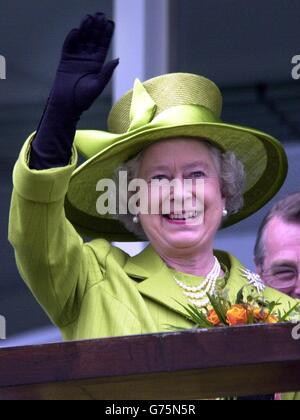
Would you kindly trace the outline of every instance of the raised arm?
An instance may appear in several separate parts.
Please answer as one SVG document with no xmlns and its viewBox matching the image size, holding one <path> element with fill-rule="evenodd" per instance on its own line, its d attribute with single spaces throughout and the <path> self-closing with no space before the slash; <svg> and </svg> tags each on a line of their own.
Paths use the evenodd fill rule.
<svg viewBox="0 0 300 420">
<path fill-rule="evenodd" d="M 72 30 L 65 41 L 59 65 L 52 90 L 36 134 L 32 135 L 26 142 L 14 169 L 13 180 L 14 187 L 10 212 L 9 239 L 14 248 L 17 264 L 20 274 L 39 302 L 44 308 L 54 323 L 61 327 L 65 326 L 74 321 L 79 314 L 81 302 L 87 290 L 102 278 L 106 256 L 111 245 L 103 239 L 100 248 L 101 252 L 96 258 L 91 246 L 84 244 L 82 239 L 65 216 L 64 203 L 70 178 L 77 164 L 77 154 L 73 144 L 76 125 L 83 111 L 88 109 L 107 84 L 119 60 L 104 64 L 115 25 L 101 14 L 85 18 L 79 29 Z"/>
<path fill-rule="evenodd" d="M 32 147 L 29 165 L 31 169 L 45 169 L 64 166 L 69 163 L 77 124 L 83 112 L 89 108 L 95 100 L 102 92 L 109 81 L 119 61 L 118 59 L 104 64 L 107 56 L 114 29 L 114 23 L 106 18 L 104 14 L 98 12 L 95 16 L 86 16 L 79 28 L 71 30 L 64 43 L 60 61 L 53 86 L 44 112 L 39 125 Z"/>
</svg>

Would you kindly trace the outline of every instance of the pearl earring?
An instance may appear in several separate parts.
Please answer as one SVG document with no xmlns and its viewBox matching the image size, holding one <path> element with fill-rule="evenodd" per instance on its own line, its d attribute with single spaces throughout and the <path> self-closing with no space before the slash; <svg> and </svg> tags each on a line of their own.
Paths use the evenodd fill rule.
<svg viewBox="0 0 300 420">
<path fill-rule="evenodd" d="M 224 208 L 222 213 L 224 218 L 226 218 L 228 215 L 228 211 Z"/>
<path fill-rule="evenodd" d="M 133 223 L 138 224 L 139 223 L 139 219 L 138 215 L 137 215 L 133 217 Z"/>
</svg>

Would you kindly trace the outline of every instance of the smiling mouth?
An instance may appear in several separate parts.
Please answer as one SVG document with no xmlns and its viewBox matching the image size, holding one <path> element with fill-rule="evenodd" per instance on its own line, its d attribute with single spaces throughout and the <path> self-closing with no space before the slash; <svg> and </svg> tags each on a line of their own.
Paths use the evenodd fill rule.
<svg viewBox="0 0 300 420">
<path fill-rule="evenodd" d="M 197 211 L 192 211 L 190 212 L 186 212 L 179 214 L 170 213 L 172 214 L 161 215 L 168 220 L 177 221 L 175 220 L 181 221 L 192 220 L 197 218 L 200 216 L 201 212 Z"/>
</svg>

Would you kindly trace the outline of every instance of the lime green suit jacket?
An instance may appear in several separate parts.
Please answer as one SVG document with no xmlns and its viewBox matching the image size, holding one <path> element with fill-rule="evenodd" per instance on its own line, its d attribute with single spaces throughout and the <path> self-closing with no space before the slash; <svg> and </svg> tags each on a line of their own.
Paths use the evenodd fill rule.
<svg viewBox="0 0 300 420">
<path fill-rule="evenodd" d="M 77 340 L 168 331 L 170 325 L 186 328 L 193 327 L 185 317 L 179 303 L 186 305 L 186 299 L 176 284 L 169 269 L 151 245 L 138 255 L 131 257 L 105 239 L 99 239 L 85 243 L 65 216 L 64 201 L 70 178 L 77 164 L 77 154 L 74 148 L 71 163 L 67 167 L 38 171 L 28 169 L 28 158 L 30 151 L 30 138 L 24 145 L 14 169 L 13 178 L 14 187 L 11 204 L 9 230 L 9 239 L 15 250 L 16 261 L 20 274 L 40 304 L 45 310 L 54 324 L 59 327 L 65 340 Z M 234 257 L 225 252 L 215 251 L 218 258 L 231 272 L 226 287 L 233 302 L 239 290 L 248 283 L 241 273 L 242 264 Z M 264 292 L 267 299 L 281 300 L 283 309 L 295 304 L 294 300 L 268 287 Z M 284 398 L 297 398 L 297 394 L 287 394 Z"/>
<path fill-rule="evenodd" d="M 65 167 L 40 171 L 28 169 L 28 158 L 30 151 L 30 138 L 24 145 L 14 169 L 13 178 L 14 187 L 10 212 L 9 239 L 15 250 L 16 261 L 20 274 L 38 301 L 52 320 L 60 329 L 65 340 L 76 340 L 167 331 L 170 325 L 186 328 L 193 327 L 183 314 L 183 310 L 179 303 L 187 304 L 186 299 L 172 277 L 170 270 L 150 244 L 140 255 L 132 257 L 102 238 L 85 243 L 65 216 L 64 201 L 70 178 L 77 164 L 77 154 L 74 148 L 71 163 Z M 234 300 L 238 292 L 248 282 L 240 273 L 241 265 L 237 259 L 225 252 L 218 251 L 216 256 L 231 270 L 227 286 L 230 298 Z M 280 299 L 284 307 L 288 308 L 288 303 L 295 304 L 292 299 L 274 290 L 266 288 L 265 294 L 268 299 Z"/>
</svg>

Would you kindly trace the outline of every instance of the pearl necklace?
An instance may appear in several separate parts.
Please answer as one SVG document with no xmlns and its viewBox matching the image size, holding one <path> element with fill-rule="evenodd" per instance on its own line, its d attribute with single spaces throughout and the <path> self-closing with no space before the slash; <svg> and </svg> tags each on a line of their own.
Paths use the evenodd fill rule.
<svg viewBox="0 0 300 420">
<path fill-rule="evenodd" d="M 214 266 L 210 273 L 206 277 L 204 281 L 198 286 L 192 287 L 188 286 L 181 281 L 177 279 L 175 275 L 173 276 L 178 286 L 180 286 L 183 290 L 183 294 L 189 298 L 188 301 L 192 304 L 198 307 L 203 307 L 208 305 L 209 301 L 207 294 L 214 295 L 216 290 L 216 282 L 220 275 L 221 271 L 221 266 L 219 262 L 216 257 L 214 257 L 215 261 Z"/>
</svg>

